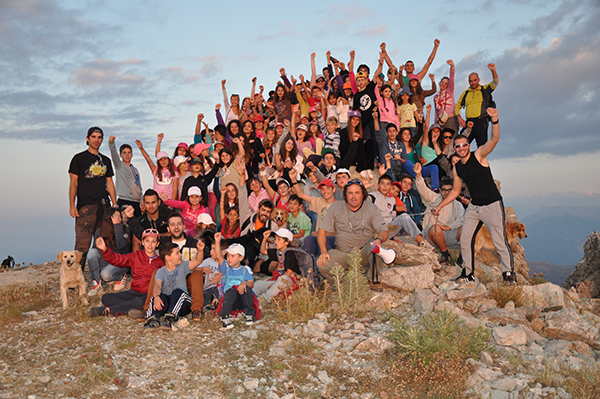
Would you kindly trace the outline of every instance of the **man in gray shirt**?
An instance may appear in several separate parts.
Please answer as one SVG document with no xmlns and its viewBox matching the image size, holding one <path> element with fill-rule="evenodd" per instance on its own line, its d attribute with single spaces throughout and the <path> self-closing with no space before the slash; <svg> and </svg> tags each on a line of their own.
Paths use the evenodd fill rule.
<svg viewBox="0 0 600 399">
<path fill-rule="evenodd" d="M 388 229 L 378 208 L 367 200 L 368 194 L 362 183 L 356 180 L 351 180 L 345 186 L 343 192 L 344 201 L 340 201 L 331 205 L 321 224 L 317 234 L 317 238 L 321 253 L 316 263 L 322 275 L 331 282 L 330 268 L 338 262 L 344 269 L 348 269 L 347 256 L 349 252 L 356 248 L 360 249 L 362 258 L 361 265 L 368 270 L 367 279 L 373 283 L 378 283 L 378 272 L 382 261 L 371 252 L 371 245 L 381 245 L 388 237 Z M 336 248 L 327 252 L 326 243 L 326 237 L 328 235 L 335 235 L 335 242 Z M 376 264 L 372 265 L 375 259 Z"/>
</svg>

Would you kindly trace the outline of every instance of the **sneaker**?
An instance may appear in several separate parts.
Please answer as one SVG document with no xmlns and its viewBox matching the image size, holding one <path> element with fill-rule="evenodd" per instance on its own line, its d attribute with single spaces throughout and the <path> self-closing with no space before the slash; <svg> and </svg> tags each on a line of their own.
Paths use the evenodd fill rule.
<svg viewBox="0 0 600 399">
<path fill-rule="evenodd" d="M 471 273 L 467 275 L 466 273 L 466 269 L 463 268 L 460 276 L 456 279 L 454 280 L 458 283 L 465 283 L 475 281 L 475 279 L 473 273 Z"/>
<path fill-rule="evenodd" d="M 155 316 L 151 316 L 150 319 L 149 317 L 143 327 L 145 331 L 149 330 L 153 330 L 157 329 L 160 325 L 159 321 L 157 320 Z"/>
<path fill-rule="evenodd" d="M 198 310 L 194 310 L 193 312 L 192 310 L 191 317 L 192 321 L 199 321 L 203 318 L 203 314 L 202 312 Z"/>
<path fill-rule="evenodd" d="M 102 306 L 103 307 L 91 307 L 89 313 L 90 317 L 94 317 L 107 316 L 109 315 L 109 312 L 106 307 Z"/>
<path fill-rule="evenodd" d="M 234 325 L 230 319 L 229 316 L 226 316 L 221 318 L 222 326 L 222 330 L 226 330 L 234 328 Z"/>
<path fill-rule="evenodd" d="M 502 277 L 504 282 L 512 285 L 516 284 L 516 274 L 513 272 L 502 272 Z"/>
<path fill-rule="evenodd" d="M 87 295 L 90 297 L 94 297 L 103 292 L 103 288 L 101 283 L 100 283 L 95 280 L 94 279 L 92 283 L 92 287 L 90 290 Z"/>
<path fill-rule="evenodd" d="M 144 319 L 146 311 L 145 313 L 143 309 L 132 309 L 128 311 L 128 316 L 133 319 L 139 320 L 140 319 Z"/>
<path fill-rule="evenodd" d="M 125 289 L 127 284 L 127 274 L 124 274 L 121 280 L 115 283 L 113 287 L 113 291 L 116 292 L 117 292 L 121 291 Z"/>
<path fill-rule="evenodd" d="M 161 329 L 172 330 L 172 327 L 175 323 L 175 317 L 173 314 L 167 313 L 160 321 L 160 327 Z"/>
<path fill-rule="evenodd" d="M 245 315 L 245 322 L 246 326 L 250 326 L 255 324 L 255 320 L 254 315 Z"/>
</svg>

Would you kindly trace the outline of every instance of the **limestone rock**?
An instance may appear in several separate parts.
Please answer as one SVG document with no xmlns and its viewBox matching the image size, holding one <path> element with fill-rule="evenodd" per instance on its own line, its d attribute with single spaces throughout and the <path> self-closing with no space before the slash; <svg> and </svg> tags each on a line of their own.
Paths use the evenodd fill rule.
<svg viewBox="0 0 600 399">
<path fill-rule="evenodd" d="M 494 323 L 502 325 L 513 324 L 520 324 L 525 325 L 529 323 L 523 314 L 518 312 L 509 310 L 505 308 L 493 308 L 477 315 L 478 318 Z"/>
<path fill-rule="evenodd" d="M 508 326 L 502 327 L 497 327 L 492 330 L 492 335 L 496 342 L 500 345 L 506 346 L 510 346 L 517 345 L 515 346 L 525 345 L 527 342 L 527 338 L 526 334 L 524 330 L 518 327 Z"/>
<path fill-rule="evenodd" d="M 402 294 L 396 291 L 392 290 L 385 290 L 382 292 L 373 292 L 373 295 L 369 301 L 368 306 L 374 309 L 387 310 L 392 309 L 398 306 L 398 303 L 402 296 Z"/>
<path fill-rule="evenodd" d="M 563 310 L 547 314 L 545 319 L 546 325 L 544 332 L 550 337 L 572 341 L 580 341 L 585 343 L 596 349 L 600 348 L 600 333 L 598 327 L 593 324 L 588 318 L 580 314 L 574 309 L 563 309 Z"/>
<path fill-rule="evenodd" d="M 416 289 L 411 296 L 410 300 L 413 307 L 417 313 L 422 314 L 432 311 L 434 307 L 436 298 L 435 297 L 431 290 L 423 289 Z"/>
<path fill-rule="evenodd" d="M 596 298 L 600 297 L 600 233 L 595 231 L 588 236 L 584 245 L 584 256 L 578 263 L 575 269 L 564 282 L 563 287 L 568 290 L 572 287 L 577 287 L 579 292 L 578 283 L 587 282 L 581 289 L 580 297 L 585 297 L 589 289 L 589 294 L 591 298 Z"/>
<path fill-rule="evenodd" d="M 410 243 L 404 243 L 403 241 L 387 240 L 383 246 L 387 249 L 394 249 L 396 256 L 393 264 L 404 265 L 417 265 L 424 264 L 435 265 L 439 269 L 438 255 L 434 252 Z"/>
<path fill-rule="evenodd" d="M 381 270 L 380 275 L 380 281 L 398 290 L 411 292 L 418 288 L 429 289 L 433 287 L 435 275 L 430 264 L 423 264 L 423 265 L 408 267 L 394 267 Z"/>
<path fill-rule="evenodd" d="M 564 296 L 561 287 L 558 286 L 552 283 L 545 283 L 540 285 L 530 286 L 522 286 L 523 293 L 527 298 L 527 302 L 533 306 L 541 308 L 545 310 L 559 310 L 565 307 Z"/>
<path fill-rule="evenodd" d="M 446 295 L 449 300 L 463 300 L 469 298 L 475 298 L 483 296 L 487 292 L 487 288 L 482 284 L 475 282 L 471 282 L 464 284 L 460 285 L 455 289 L 447 292 Z"/>
<path fill-rule="evenodd" d="M 356 349 L 361 351 L 370 350 L 380 351 L 384 351 L 392 347 L 394 345 L 388 340 L 378 335 L 374 335 L 360 343 L 356 347 Z"/>
</svg>

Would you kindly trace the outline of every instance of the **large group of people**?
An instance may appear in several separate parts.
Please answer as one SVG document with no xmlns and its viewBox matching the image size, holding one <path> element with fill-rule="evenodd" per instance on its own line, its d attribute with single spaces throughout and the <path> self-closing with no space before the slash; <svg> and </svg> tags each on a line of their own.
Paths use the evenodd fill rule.
<svg viewBox="0 0 600 399">
<path fill-rule="evenodd" d="M 218 124 L 211 129 L 202 114 L 198 114 L 192 143 L 180 142 L 171 155 L 161 146 L 165 135 L 159 133 L 152 157 L 140 140 L 117 147 L 115 135 L 108 138 L 110 158 L 99 152 L 105 134 L 99 126 L 88 129 L 86 150 L 74 156 L 70 165 L 70 215 L 76 219 L 76 249 L 82 253 L 82 269 L 88 263 L 91 277 L 89 296 L 101 295 L 102 306 L 90 308 L 90 316 L 129 314 L 133 317 L 146 317 L 146 329 L 169 327 L 181 317 L 191 313 L 192 320 L 200 320 L 208 308 L 217 311 L 225 330 L 234 327 L 229 316 L 242 311 L 248 326 L 260 318 L 260 304 L 290 293 L 308 268 L 306 259 L 312 259 L 323 279 L 331 279 L 330 268 L 336 263 L 347 269 L 349 251 L 359 249 L 366 278 L 376 290 L 382 261 L 376 254 L 385 241 L 405 234 L 427 250 L 439 250 L 441 263 L 450 263 L 449 245 L 460 244 L 461 282 L 474 280 L 473 238 L 485 222 L 501 257 L 504 280 L 514 282 L 512 255 L 505 236 L 502 198 L 494 183 L 487 158 L 499 140 L 498 112 L 491 96 L 499 81 L 494 63 L 488 65 L 494 79 L 483 87 L 476 72 L 469 75 L 469 87 L 454 101 L 455 63 L 448 59 L 449 75 L 436 83 L 434 75 L 428 73 L 441 42 L 435 39 L 433 51 L 419 73 L 412 60 L 396 67 L 382 42 L 374 74 L 365 63 L 355 68 L 355 52 L 351 50 L 348 65 L 326 53 L 326 66 L 317 74 L 316 54 L 311 54 L 311 78 L 288 76 L 282 67 L 276 88 L 267 93 L 254 77 L 249 97 L 227 94 L 226 80 L 222 80 L 223 104 L 214 106 Z M 152 173 L 152 182 L 145 190 L 132 160 L 134 147 L 138 148 Z M 423 88 L 426 75 L 431 81 L 431 89 Z M 471 152 L 471 141 L 476 140 L 477 149 Z M 131 275 L 131 289 L 124 290 Z M 112 292 L 103 294 L 108 283 Z"/>
</svg>

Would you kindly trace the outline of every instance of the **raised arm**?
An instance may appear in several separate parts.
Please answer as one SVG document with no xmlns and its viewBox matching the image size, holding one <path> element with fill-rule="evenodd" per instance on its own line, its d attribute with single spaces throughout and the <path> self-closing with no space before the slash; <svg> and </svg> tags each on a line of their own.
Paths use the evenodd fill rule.
<svg viewBox="0 0 600 399">
<path fill-rule="evenodd" d="M 123 163 L 121 160 L 117 151 L 115 142 L 116 138 L 115 136 L 110 136 L 109 139 L 108 144 L 111 156 L 111 157 L 115 170 L 119 170 L 123 167 Z"/>
<path fill-rule="evenodd" d="M 239 152 L 238 153 L 237 160 L 243 160 L 245 153 L 244 147 L 240 139 L 236 137 L 235 136 L 232 140 L 232 143 L 235 143 L 238 147 Z"/>
<path fill-rule="evenodd" d="M 195 137 L 194 142 L 196 142 L 196 137 L 201 135 L 201 131 L 202 121 L 204 117 L 204 114 L 201 113 L 197 115 L 197 120 L 195 128 Z"/>
<path fill-rule="evenodd" d="M 354 67 L 355 51 L 353 50 L 349 52 L 350 58 L 350 59 L 348 63 L 348 68 L 349 72 L 353 72 L 354 71 Z"/>
<path fill-rule="evenodd" d="M 139 140 L 135 140 L 135 142 L 141 152 L 149 167 L 152 173 L 157 168 L 148 154 L 143 147 L 143 143 Z"/>
<path fill-rule="evenodd" d="M 260 170 L 259 175 L 261 178 L 261 180 L 266 191 L 269 196 L 269 198 L 273 199 L 275 194 L 275 192 L 270 185 L 267 178 L 267 174 L 265 170 L 265 166 L 266 165 L 262 164 L 258 166 Z"/>
<path fill-rule="evenodd" d="M 192 270 L 199 266 L 202 262 L 204 259 L 204 251 L 205 245 L 203 241 L 199 239 L 196 246 L 197 250 L 197 254 L 195 258 L 189 262 L 189 269 Z"/>
<path fill-rule="evenodd" d="M 271 230 L 268 230 L 263 233 L 263 238 L 261 242 L 260 251 L 261 254 L 266 255 L 267 255 L 267 242 L 272 232 Z"/>
<path fill-rule="evenodd" d="M 492 63 L 491 63 L 487 65 L 489 66 L 488 67 L 492 73 L 493 80 L 494 84 L 494 88 L 498 86 L 499 82 L 499 77 L 496 70 L 496 65 Z"/>
<path fill-rule="evenodd" d="M 250 98 L 253 100 L 254 100 L 254 96 L 256 87 L 256 82 L 257 78 L 255 77 L 253 77 L 252 80 L 252 85 Z"/>
<path fill-rule="evenodd" d="M 289 176 L 292 184 L 291 185 L 295 192 L 297 196 L 303 200 L 307 201 L 310 205 L 312 198 L 312 197 L 308 195 L 305 194 L 303 190 L 298 187 L 299 184 L 297 180 L 298 173 L 296 169 L 291 169 L 289 173 Z"/>
<path fill-rule="evenodd" d="M 491 120 L 492 127 L 491 132 L 491 138 L 483 145 L 477 148 L 475 155 L 479 161 L 484 166 L 488 166 L 487 161 L 487 155 L 492 152 L 496 145 L 498 144 L 500 136 L 499 135 L 499 129 L 498 110 L 493 108 L 487 108 L 487 113 Z"/>
<path fill-rule="evenodd" d="M 291 88 L 291 84 L 286 75 L 286 72 L 284 68 L 283 67 L 279 69 L 280 73 L 280 76 L 283 82 L 286 87 Z"/>
<path fill-rule="evenodd" d="M 311 88 L 315 86 L 316 84 L 316 65 L 315 63 L 316 53 L 313 52 L 311 55 L 311 71 L 312 73 L 311 78 L 311 82 L 310 86 Z"/>
<path fill-rule="evenodd" d="M 155 150 L 155 157 L 159 155 L 158 154 L 161 150 L 161 144 L 164 137 L 164 133 L 161 133 L 157 135 L 157 142 Z"/>
<path fill-rule="evenodd" d="M 224 258 L 221 251 L 221 246 L 222 234 L 217 232 L 214 236 L 215 242 L 215 259 L 220 266 L 223 262 Z"/>
<path fill-rule="evenodd" d="M 230 106 L 226 88 L 226 81 L 224 78 L 221 82 L 224 101 L 226 112 L 226 113 L 229 112 Z"/>
<path fill-rule="evenodd" d="M 434 43 L 434 47 L 426 63 L 423 68 L 417 75 L 418 75 L 420 80 L 422 81 L 435 58 L 438 48 L 440 44 L 440 40 L 435 38 Z"/>
</svg>

